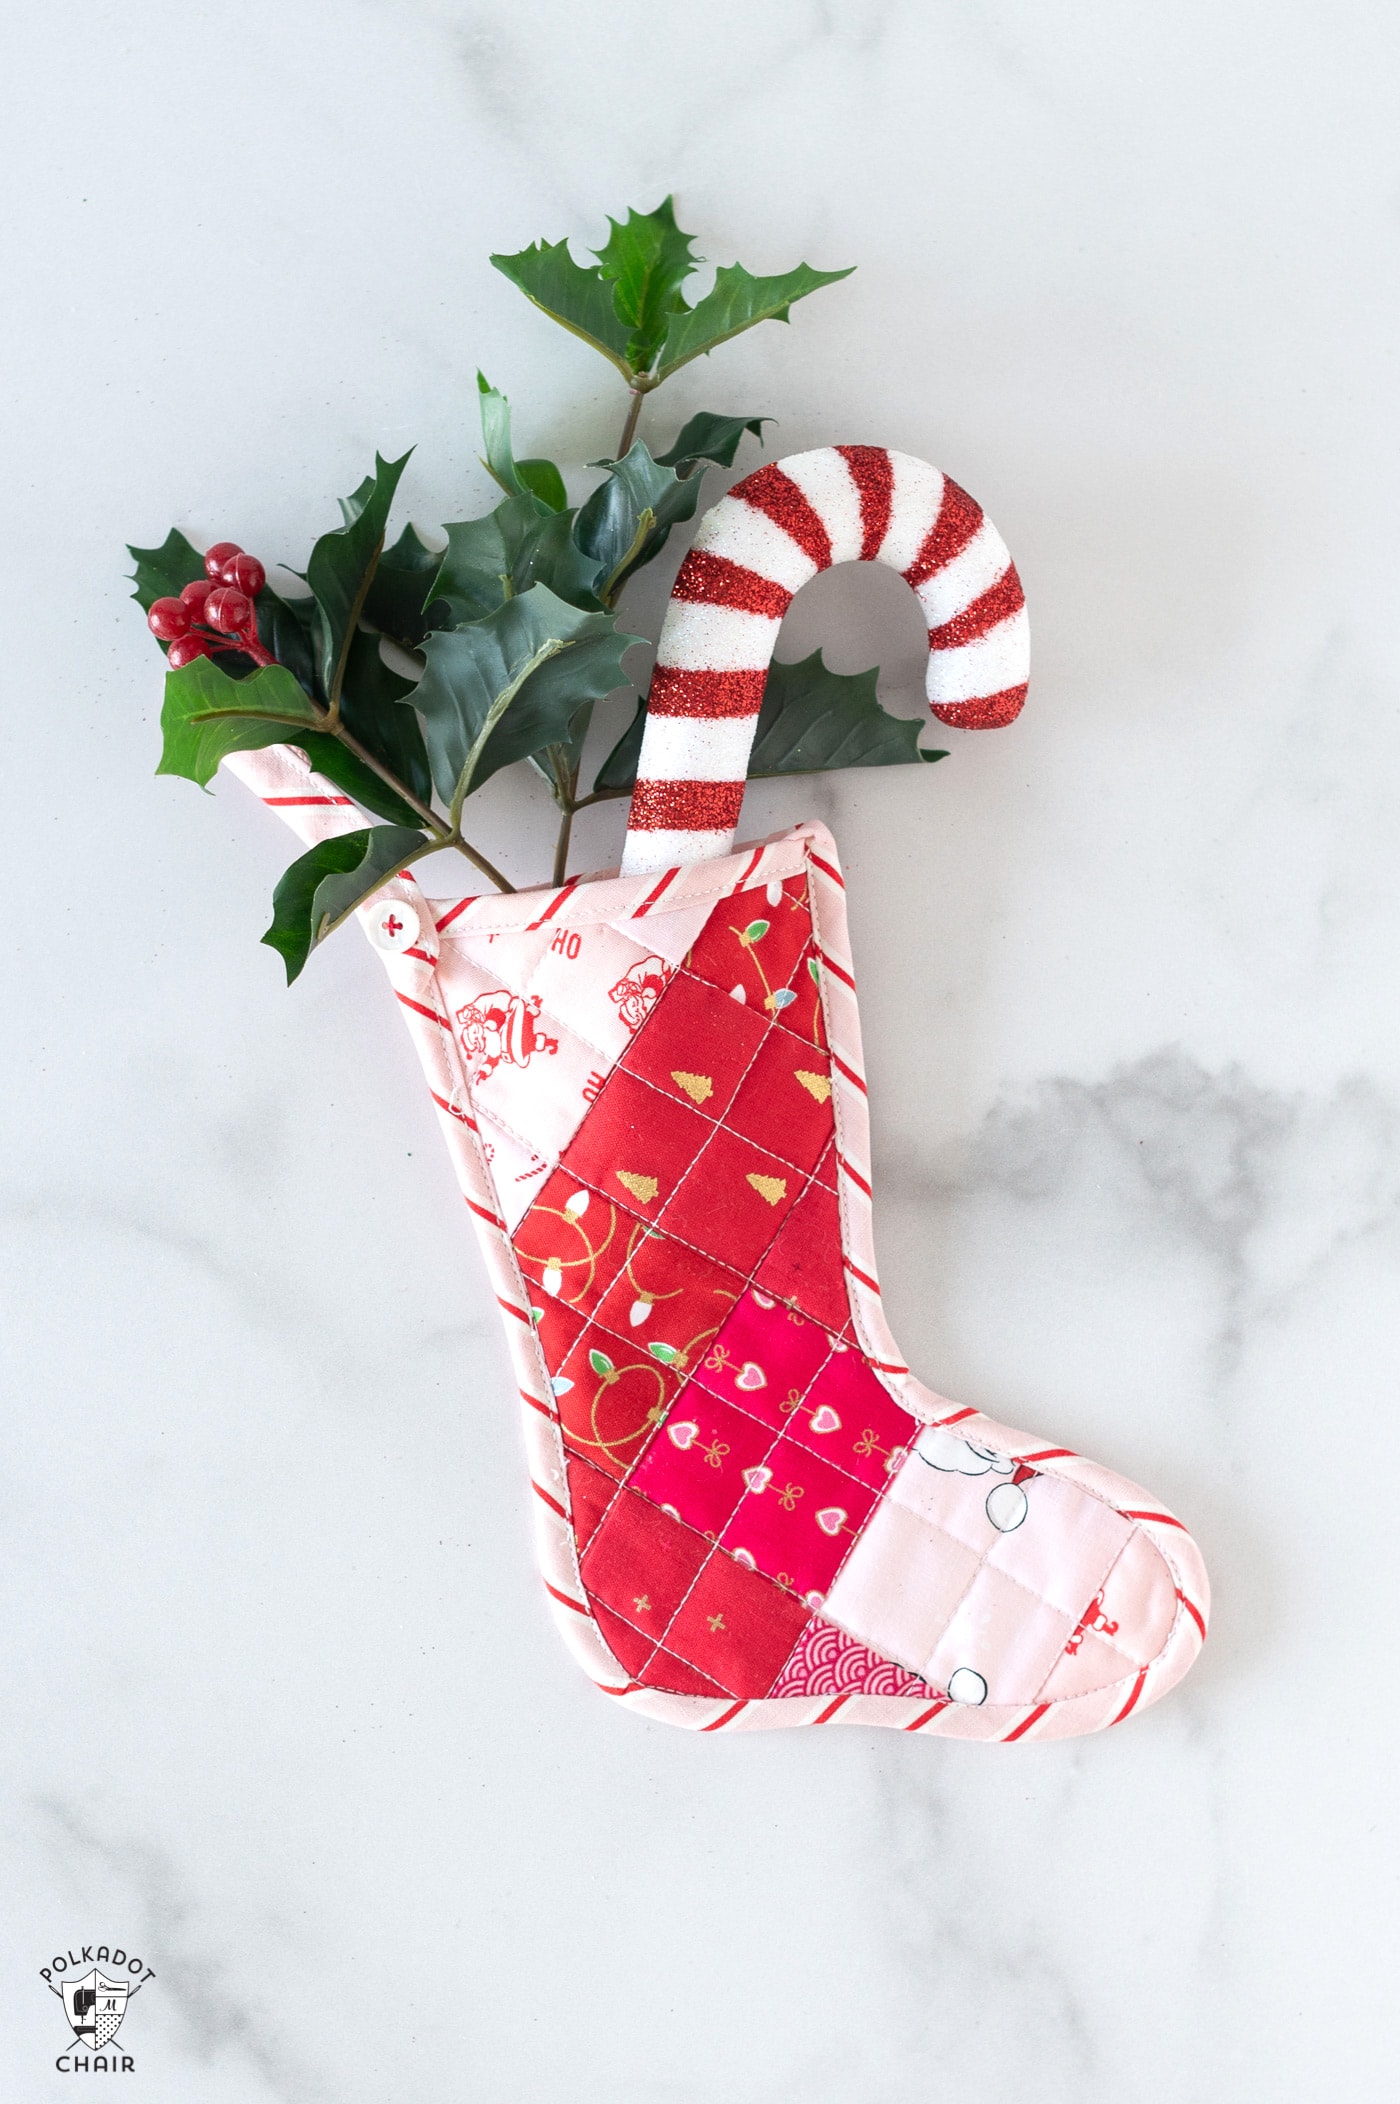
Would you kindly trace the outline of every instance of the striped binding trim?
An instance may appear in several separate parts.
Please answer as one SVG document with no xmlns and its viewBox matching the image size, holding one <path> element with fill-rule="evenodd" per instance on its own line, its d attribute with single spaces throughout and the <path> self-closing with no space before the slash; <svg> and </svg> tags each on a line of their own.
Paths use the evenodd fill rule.
<svg viewBox="0 0 1400 2104">
<path fill-rule="evenodd" d="M 1011 722 L 1025 700 L 1028 647 L 1022 586 L 1004 545 L 974 499 L 957 484 L 917 460 L 876 447 L 847 445 L 790 456 L 743 479 L 705 516 L 679 572 L 659 643 L 622 866 L 625 875 L 656 869 L 667 850 L 656 834 L 716 835 L 674 845 L 698 859 L 727 852 L 737 820 L 744 779 L 737 764 L 724 799 L 712 796 L 713 819 L 685 818 L 685 787 L 707 770 L 727 774 L 740 752 L 719 765 L 702 740 L 663 741 L 657 728 L 664 718 L 743 722 L 751 748 L 778 626 L 801 582 L 838 561 L 877 561 L 896 569 L 919 597 L 929 630 L 926 694 L 934 717 L 961 728 L 991 728 Z"/>
</svg>

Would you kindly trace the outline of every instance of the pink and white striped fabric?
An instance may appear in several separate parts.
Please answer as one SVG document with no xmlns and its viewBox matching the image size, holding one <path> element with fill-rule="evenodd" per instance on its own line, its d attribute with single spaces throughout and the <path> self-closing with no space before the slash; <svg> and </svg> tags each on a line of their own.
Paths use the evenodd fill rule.
<svg viewBox="0 0 1400 2104">
<path fill-rule="evenodd" d="M 745 478 L 704 516 L 677 578 L 659 642 L 622 866 L 623 874 L 641 874 L 728 852 L 733 839 L 766 679 L 781 621 L 795 593 L 821 570 L 847 561 L 877 561 L 898 571 L 919 598 L 930 631 L 926 690 L 933 715 L 958 728 L 990 728 L 1010 723 L 1023 705 L 1028 683 L 1029 639 L 1024 593 L 1005 544 L 977 503 L 949 478 L 913 456 L 874 447 L 841 445 L 789 456 Z"/>
</svg>

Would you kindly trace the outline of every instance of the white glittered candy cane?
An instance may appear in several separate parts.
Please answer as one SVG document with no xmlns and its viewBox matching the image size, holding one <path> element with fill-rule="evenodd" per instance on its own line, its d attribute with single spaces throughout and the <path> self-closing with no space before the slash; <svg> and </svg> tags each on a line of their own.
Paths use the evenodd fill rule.
<svg viewBox="0 0 1400 2104">
<path fill-rule="evenodd" d="M 767 673 L 783 615 L 798 589 L 821 570 L 846 561 L 877 561 L 898 571 L 915 591 L 928 623 L 930 652 L 925 685 L 933 715 L 951 725 L 973 729 L 1003 725 L 1015 718 L 1025 698 L 1030 654 L 1023 588 L 1003 540 L 972 498 L 941 472 L 910 456 L 873 447 L 841 446 L 792 455 L 747 477 L 704 515 L 675 584 L 660 637 L 622 866 L 623 874 L 637 874 L 724 854 L 732 843 Z"/>
</svg>

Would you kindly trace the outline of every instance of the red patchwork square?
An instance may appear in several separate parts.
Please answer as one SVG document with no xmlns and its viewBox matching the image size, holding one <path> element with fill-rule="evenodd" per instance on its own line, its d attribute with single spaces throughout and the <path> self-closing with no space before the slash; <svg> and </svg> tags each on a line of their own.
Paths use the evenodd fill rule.
<svg viewBox="0 0 1400 2104">
<path fill-rule="evenodd" d="M 707 1393 L 691 1382 L 633 1472 L 630 1481 L 636 1491 L 698 1531 L 716 1538 L 745 1494 L 745 1472 L 760 1465 L 774 1437 L 770 1429 Z"/>
<path fill-rule="evenodd" d="M 832 1460 L 878 1491 L 883 1488 L 917 1435 L 918 1422 L 897 1403 L 854 1348 L 832 1354 L 790 1424 L 791 1436 L 813 1451 Z"/>
<path fill-rule="evenodd" d="M 586 1319 L 562 1303 L 549 1298 L 532 1283 L 527 1281 L 535 1317 L 535 1325 L 546 1367 L 552 1378 L 559 1374 L 569 1353 L 587 1325 Z"/>
<path fill-rule="evenodd" d="M 633 1216 L 562 1168 L 551 1176 L 516 1229 L 512 1239 L 520 1269 L 530 1284 L 532 1301 L 538 1307 L 553 1300 L 586 1317 L 594 1312 L 625 1262 L 628 1239 L 636 1224 Z"/>
<path fill-rule="evenodd" d="M 593 1538 L 580 1564 L 586 1588 L 637 1629 L 650 1633 L 649 1642 L 658 1642 L 710 1552 L 709 1542 L 629 1489 L 622 1492 Z"/>
<path fill-rule="evenodd" d="M 587 1547 L 602 1517 L 617 1494 L 616 1480 L 574 1455 L 565 1455 L 572 1525 L 576 1544 L 581 1553 Z"/>
<path fill-rule="evenodd" d="M 800 1192 L 804 1179 L 794 1167 L 739 1136 L 720 1130 L 681 1183 L 662 1216 L 663 1227 L 743 1272 L 749 1273 L 773 1239 Z"/>
<path fill-rule="evenodd" d="M 694 1696 L 727 1697 L 730 1693 L 693 1667 L 664 1649 L 659 1649 L 639 1677 L 642 1684 L 658 1691 Z"/>
<path fill-rule="evenodd" d="M 741 1276 L 661 1232 L 635 1221 L 629 1238 L 627 1259 L 598 1310 L 598 1320 L 618 1336 L 630 1338 L 674 1366 L 678 1373 L 693 1372 L 744 1289 Z"/>
<path fill-rule="evenodd" d="M 875 1503 L 875 1493 L 788 1437 L 784 1437 L 770 1452 L 762 1469 L 750 1471 L 745 1496 L 723 1533 L 721 1545 L 733 1554 L 751 1559 L 759 1571 L 817 1604 L 816 1596 L 824 1595 Z"/>
<path fill-rule="evenodd" d="M 561 1160 L 561 1169 L 645 1217 L 654 1218 L 701 1150 L 714 1127 L 692 1109 L 660 1093 L 624 1069 L 616 1069 L 601 1092 L 591 1112 Z"/>
<path fill-rule="evenodd" d="M 718 904 L 686 960 L 687 970 L 741 999 L 760 1015 L 777 1016 L 792 1003 L 784 998 L 812 932 L 804 875 L 783 882 L 754 887 Z"/>
<path fill-rule="evenodd" d="M 838 1187 L 838 1164 L 834 1139 L 832 1143 L 821 1157 L 813 1173 L 815 1181 L 835 1193 Z"/>
<path fill-rule="evenodd" d="M 676 1101 L 697 1107 L 713 1120 L 721 1118 L 765 1035 L 766 1019 L 704 981 L 681 972 L 672 981 L 625 1055 L 621 1065 Z"/>
<path fill-rule="evenodd" d="M 831 1350 L 833 1340 L 825 1330 L 766 1295 L 746 1292 L 698 1368 L 695 1378 L 711 1392 L 751 1414 L 776 1431 L 786 1428 Z"/>
<path fill-rule="evenodd" d="M 755 1284 L 779 1299 L 793 1302 L 806 1314 L 835 1331 L 842 1330 L 850 1320 L 846 1278 L 841 1259 L 841 1221 L 836 1191 L 813 1181 L 803 1193 L 787 1217 L 755 1273 Z"/>
<path fill-rule="evenodd" d="M 727 1128 L 762 1145 L 786 1160 L 810 1172 L 833 1138 L 832 1084 L 826 1056 L 780 1027 L 770 1029 L 743 1080 L 725 1121 Z"/>
<path fill-rule="evenodd" d="M 767 1695 L 812 1617 L 804 1604 L 767 1579 L 720 1552 L 711 1557 L 666 1636 L 667 1649 L 690 1662 L 736 1696 L 755 1700 Z"/>
<path fill-rule="evenodd" d="M 655 1649 L 655 1639 L 640 1632 L 590 1594 L 589 1604 L 608 1648 L 631 1680 L 637 1680 L 650 1660 Z"/>
<path fill-rule="evenodd" d="M 808 946 L 793 973 L 788 987 L 793 999 L 780 1010 L 780 1018 L 784 1027 L 814 1049 L 825 1049 L 828 1043 L 821 997 L 821 969 L 815 943 Z"/>
<path fill-rule="evenodd" d="M 681 1375 L 663 1359 L 590 1324 L 582 1332 L 552 1380 L 565 1444 L 606 1472 L 623 1477 L 669 1408 L 681 1385 Z"/>
</svg>

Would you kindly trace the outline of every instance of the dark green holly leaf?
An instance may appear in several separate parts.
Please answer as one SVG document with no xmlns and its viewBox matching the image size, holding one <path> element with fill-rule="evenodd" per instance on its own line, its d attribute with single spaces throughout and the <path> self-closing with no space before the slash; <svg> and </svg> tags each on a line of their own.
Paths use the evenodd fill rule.
<svg viewBox="0 0 1400 2104">
<path fill-rule="evenodd" d="M 563 511 L 567 505 L 567 496 L 562 478 L 556 464 L 545 459 L 515 460 L 512 447 L 510 410 L 507 398 L 487 382 L 483 374 L 478 371 L 477 378 L 486 466 L 499 485 L 510 495 L 533 494 L 551 511 Z"/>
<path fill-rule="evenodd" d="M 280 664 L 262 669 L 248 679 L 236 680 L 205 656 L 167 674 L 161 724 L 165 742 L 157 773 L 180 775 L 206 787 L 226 754 L 289 741 L 299 743 L 298 730 L 315 728 L 321 716 L 290 672 Z"/>
<path fill-rule="evenodd" d="M 322 536 L 314 545 L 305 576 L 320 610 L 320 678 L 328 700 L 337 697 L 350 644 L 377 566 L 393 497 L 409 454 L 392 463 L 377 455 L 374 475 L 366 479 L 351 497 L 340 504 L 346 523 L 342 528 Z"/>
<path fill-rule="evenodd" d="M 515 254 L 493 254 L 489 261 L 543 311 L 601 352 L 630 380 L 634 377 L 626 355 L 632 329 L 616 314 L 612 286 L 598 266 L 580 267 L 572 258 L 566 240 L 553 244 L 539 242 Z"/>
<path fill-rule="evenodd" d="M 592 793 L 596 795 L 618 795 L 630 794 L 635 785 L 639 758 L 646 717 L 646 701 L 639 697 L 635 711 L 625 730 L 599 768 L 594 780 Z"/>
<path fill-rule="evenodd" d="M 625 358 L 636 373 L 650 372 L 674 315 L 686 310 L 679 288 L 698 266 L 692 252 L 692 238 L 676 226 L 672 199 L 668 196 L 653 212 L 643 214 L 630 207 L 625 223 L 609 219 L 611 233 L 604 248 L 596 252 L 603 276 L 612 283 L 614 312 L 630 331 Z"/>
<path fill-rule="evenodd" d="M 470 625 L 430 636 L 424 646 L 429 665 L 411 700 L 422 718 L 433 779 L 444 802 L 457 811 L 464 796 L 504 766 L 565 738 L 578 709 L 624 684 L 620 658 L 636 637 L 617 631 L 611 615 L 579 611 L 539 584 Z"/>
<path fill-rule="evenodd" d="M 750 778 L 922 761 L 932 762 L 947 756 L 944 750 L 920 750 L 921 721 L 888 715 L 876 698 L 877 668 L 846 676 L 830 671 L 818 650 L 803 661 L 771 664 L 748 770 Z"/>
<path fill-rule="evenodd" d="M 382 658 L 378 636 L 360 629 L 353 637 L 342 688 L 341 709 L 344 728 L 421 801 L 430 800 L 431 780 L 421 729 L 413 710 L 400 705 L 413 691 L 414 682 L 393 670 Z M 387 815 L 372 798 L 369 807 Z M 380 784 L 380 797 L 390 793 Z"/>
<path fill-rule="evenodd" d="M 410 524 L 392 546 L 384 547 L 365 598 L 363 617 L 383 634 L 409 649 L 417 648 L 433 623 L 424 609 L 429 587 L 442 561 L 441 553 L 428 548 Z"/>
<path fill-rule="evenodd" d="M 421 823 L 420 814 L 403 798 L 398 795 L 362 760 L 334 737 L 326 733 L 288 730 L 285 741 L 303 751 L 314 770 L 375 816 L 394 824 L 413 826 Z"/>
<path fill-rule="evenodd" d="M 269 585 L 256 599 L 259 637 L 264 647 L 293 674 L 306 691 L 318 699 L 325 699 L 319 677 L 320 653 L 320 615 L 315 601 L 307 596 L 291 600 L 284 599 Z M 253 671 L 250 659 L 239 662 Z"/>
<path fill-rule="evenodd" d="M 622 461 L 594 463 L 608 469 L 608 479 L 594 491 L 579 511 L 574 528 L 574 541 L 597 567 L 598 595 L 607 602 L 614 598 L 624 579 L 655 557 L 664 546 L 672 526 L 693 516 L 699 500 L 702 475 L 679 476 L 674 468 L 658 464 L 640 439 Z"/>
<path fill-rule="evenodd" d="M 133 578 L 136 588 L 132 596 L 145 612 L 159 597 L 178 596 L 185 585 L 205 575 L 204 558 L 179 530 L 172 528 L 160 548 L 148 549 L 128 545 L 128 551 L 135 565 Z"/>
<path fill-rule="evenodd" d="M 655 456 L 657 466 L 674 468 L 681 476 L 688 476 L 699 461 L 707 461 L 726 467 L 731 465 L 743 434 L 750 431 L 762 444 L 762 425 L 774 419 L 763 417 L 729 417 L 707 412 L 699 412 L 689 419 L 668 451 Z"/>
<path fill-rule="evenodd" d="M 317 844 L 289 867 L 275 888 L 273 922 L 261 940 L 283 956 L 289 985 L 299 976 L 313 948 L 359 905 L 372 896 L 428 843 L 422 831 L 392 825 L 352 832 Z"/>
<path fill-rule="evenodd" d="M 664 379 L 695 357 L 709 352 L 723 342 L 766 320 L 788 320 L 791 303 L 851 274 L 851 269 L 823 273 L 803 264 L 788 272 L 772 277 L 756 278 L 738 264 L 719 269 L 713 290 L 692 309 L 683 310 L 672 318 L 661 352 L 659 376 Z"/>
<path fill-rule="evenodd" d="M 507 499 L 485 518 L 447 526 L 448 547 L 430 591 L 430 599 L 444 603 L 453 624 L 479 620 L 538 583 L 546 584 L 556 595 L 589 612 L 599 609 L 591 588 L 599 566 L 577 547 L 572 537 L 574 513 L 550 513 L 534 495 L 524 493 Z"/>
</svg>

